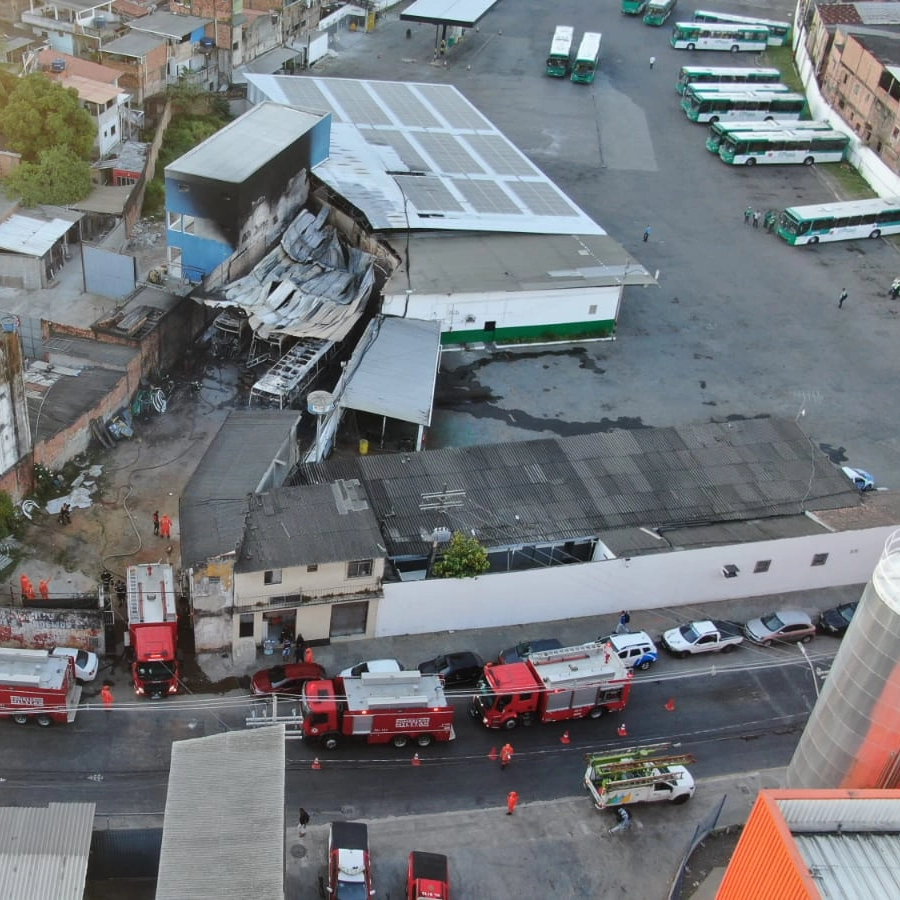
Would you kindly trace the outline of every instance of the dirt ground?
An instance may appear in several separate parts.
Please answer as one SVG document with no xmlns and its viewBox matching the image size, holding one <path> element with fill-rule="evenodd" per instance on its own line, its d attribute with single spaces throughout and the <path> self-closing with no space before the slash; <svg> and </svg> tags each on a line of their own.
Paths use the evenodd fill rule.
<svg viewBox="0 0 900 900">
<path fill-rule="evenodd" d="M 710 835 L 700 844 L 690 858 L 685 874 L 681 896 L 681 900 L 690 900 L 713 869 L 727 867 L 742 832 L 742 827 L 724 829 Z"/>
</svg>

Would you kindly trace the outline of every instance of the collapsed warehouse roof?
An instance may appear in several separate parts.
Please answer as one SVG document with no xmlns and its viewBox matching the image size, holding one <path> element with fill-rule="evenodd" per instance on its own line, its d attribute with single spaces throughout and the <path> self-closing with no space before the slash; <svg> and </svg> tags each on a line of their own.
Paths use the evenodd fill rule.
<svg viewBox="0 0 900 900">
<path fill-rule="evenodd" d="M 226 286 L 223 296 L 203 299 L 206 305 L 219 308 L 239 307 L 247 313 L 251 328 L 262 338 L 282 333 L 300 338 L 319 338 L 334 341 L 343 340 L 361 316 L 374 285 L 374 259 L 370 254 L 344 244 L 335 229 L 326 223 L 329 210 L 326 206 L 317 216 L 303 209 L 287 228 L 279 244 L 258 263 L 250 273 Z"/>
</svg>

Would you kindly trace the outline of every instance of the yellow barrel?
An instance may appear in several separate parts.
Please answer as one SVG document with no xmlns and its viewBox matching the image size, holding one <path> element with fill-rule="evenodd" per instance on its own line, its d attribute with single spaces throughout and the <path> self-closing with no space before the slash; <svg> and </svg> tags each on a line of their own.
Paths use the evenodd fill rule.
<svg viewBox="0 0 900 900">
<path fill-rule="evenodd" d="M 367 455 L 369 450 L 369 443 L 367 439 L 361 438 L 359 441 L 359 451 L 360 455 Z"/>
</svg>

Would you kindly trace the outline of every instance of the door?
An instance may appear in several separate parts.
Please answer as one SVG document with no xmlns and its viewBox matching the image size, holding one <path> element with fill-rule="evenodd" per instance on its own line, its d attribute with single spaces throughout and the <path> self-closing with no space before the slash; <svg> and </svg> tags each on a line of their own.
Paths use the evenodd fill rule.
<svg viewBox="0 0 900 900">
<path fill-rule="evenodd" d="M 352 635 L 365 634 L 368 614 L 368 601 L 343 603 L 333 605 L 331 609 L 330 636 L 335 637 Z"/>
</svg>

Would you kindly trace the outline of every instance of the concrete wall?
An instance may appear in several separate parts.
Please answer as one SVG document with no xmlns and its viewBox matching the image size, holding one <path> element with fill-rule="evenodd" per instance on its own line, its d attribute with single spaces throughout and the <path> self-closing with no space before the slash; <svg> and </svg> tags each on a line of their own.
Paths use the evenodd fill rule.
<svg viewBox="0 0 900 900">
<path fill-rule="evenodd" d="M 76 610 L 26 609 L 15 607 L 0 607 L 0 646 L 27 649 L 50 649 L 56 646 L 74 647 L 91 650 L 101 655 L 106 652 L 102 610 Z"/>
<path fill-rule="evenodd" d="M 3 331 L 0 335 L 0 424 L 0 472 L 5 473 L 16 468 L 17 463 L 31 451 L 31 436 L 26 403 L 23 373 L 23 363 L 18 331 L 7 332 Z M 19 500 L 17 493 L 13 496 Z"/>
<path fill-rule="evenodd" d="M 11 253 L 1 253 L 0 258 L 0 285 L 17 289 L 32 290 L 39 290 L 44 287 L 42 276 L 43 262 L 40 257 L 32 257 Z"/>
<path fill-rule="evenodd" d="M 681 551 L 631 558 L 625 558 L 462 580 L 452 579 L 385 584 L 378 608 L 375 637 L 557 620 L 566 617 L 607 616 L 624 608 L 634 610 L 686 605 L 867 582 L 893 528 L 872 529 L 723 547 Z M 739 568 L 738 577 L 725 579 L 721 568 L 730 563 Z M 753 573 L 756 563 L 771 560 L 767 573 Z M 811 565 L 814 554 L 828 553 L 825 565 Z"/>
</svg>

